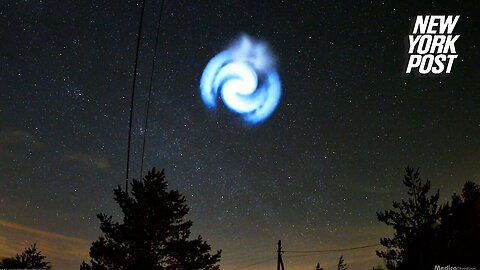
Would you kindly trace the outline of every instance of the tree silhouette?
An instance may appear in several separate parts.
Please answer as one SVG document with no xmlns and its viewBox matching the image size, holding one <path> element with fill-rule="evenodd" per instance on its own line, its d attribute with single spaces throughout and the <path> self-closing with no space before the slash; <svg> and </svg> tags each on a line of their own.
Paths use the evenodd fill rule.
<svg viewBox="0 0 480 270">
<path fill-rule="evenodd" d="M 24 267 L 19 264 L 19 262 L 15 260 L 15 257 L 9 257 L 5 258 L 2 258 L 0 262 L 0 268 L 3 269 L 16 269 L 22 267 Z"/>
<path fill-rule="evenodd" d="M 134 179 L 131 184 L 131 193 L 124 192 L 119 185 L 114 191 L 114 197 L 124 214 L 123 223 L 114 222 L 111 216 L 103 214 L 97 215 L 101 222 L 100 228 L 103 233 L 99 239 L 93 242 L 90 251 L 90 264 L 83 262 L 80 268 L 82 270 L 137 270 L 141 269 L 158 270 L 193 270 L 197 269 L 212 270 L 219 269 L 218 263 L 222 252 L 218 250 L 215 255 L 210 254 L 210 245 L 199 236 L 191 241 L 190 236 L 191 220 L 184 220 L 189 210 L 185 198 L 176 190 L 167 191 L 168 185 L 165 179 L 164 171 L 159 172 L 152 168 L 142 181 Z"/>
<path fill-rule="evenodd" d="M 22 253 L 18 254 L 14 257 L 8 258 L 3 258 L 0 262 L 0 268 L 5 269 L 47 269 L 47 270 L 51 269 L 50 262 L 46 261 L 46 256 L 42 255 L 41 252 L 37 250 L 36 244 L 33 245 L 25 249 Z"/>
<path fill-rule="evenodd" d="M 480 242 L 480 186 L 472 182 L 466 182 L 463 188 L 460 196 L 455 194 L 452 197 L 452 202 L 445 206 L 441 214 L 441 223 L 437 230 L 438 240 L 436 245 L 440 251 L 438 260 L 445 265 L 455 265 L 473 267 L 480 269 L 480 259 L 478 255 L 478 246 Z"/>
<path fill-rule="evenodd" d="M 323 270 L 323 268 L 321 268 L 319 263 L 317 263 L 316 270 Z"/>
<path fill-rule="evenodd" d="M 480 186 L 472 182 L 466 182 L 460 195 L 453 194 L 451 202 L 438 207 L 439 191 L 429 197 L 430 181 L 421 181 L 418 169 L 406 168 L 406 174 L 403 182 L 408 189 L 408 199 L 393 203 L 394 210 L 388 210 L 377 214 L 378 220 L 394 228 L 394 236 L 390 238 L 381 238 L 380 243 L 388 249 L 384 251 L 377 251 L 377 255 L 385 260 L 387 269 L 396 270 L 418 269 L 419 270 L 434 269 L 436 265 L 455 265 L 480 269 L 480 258 L 478 254 L 478 243 L 480 243 Z"/>
<path fill-rule="evenodd" d="M 428 196 L 431 184 L 429 180 L 423 181 L 419 175 L 419 169 L 414 169 L 407 167 L 403 182 L 408 189 L 408 199 L 400 202 L 393 202 L 393 206 L 395 210 L 387 210 L 383 212 L 377 212 L 377 219 L 389 226 L 392 226 L 395 231 L 393 238 L 381 238 L 380 243 L 388 249 L 384 251 L 377 251 L 377 255 L 385 260 L 387 268 L 391 270 L 396 269 L 432 269 L 431 264 L 436 251 L 431 245 L 434 238 L 433 229 L 437 224 L 439 217 L 440 210 L 438 206 L 439 190 L 432 196 Z"/>
<path fill-rule="evenodd" d="M 337 266 L 337 270 L 346 270 L 348 269 L 347 266 L 344 261 L 343 256 L 340 256 L 339 261 Z"/>
</svg>

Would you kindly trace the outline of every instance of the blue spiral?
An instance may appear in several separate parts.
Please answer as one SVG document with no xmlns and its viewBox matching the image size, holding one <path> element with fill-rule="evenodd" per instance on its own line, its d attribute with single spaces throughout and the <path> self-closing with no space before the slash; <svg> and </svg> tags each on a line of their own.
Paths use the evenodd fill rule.
<svg viewBox="0 0 480 270">
<path fill-rule="evenodd" d="M 221 98 L 228 109 L 239 114 L 244 121 L 251 124 L 262 122 L 270 116 L 278 105 L 281 94 L 281 84 L 279 76 L 274 67 L 274 59 L 271 54 L 268 47 L 265 43 L 259 41 L 253 40 L 247 35 L 242 35 L 236 42 L 226 50 L 220 53 L 210 60 L 203 72 L 200 82 L 200 89 L 202 100 L 207 107 L 212 109 L 216 108 L 219 92 Z"/>
</svg>

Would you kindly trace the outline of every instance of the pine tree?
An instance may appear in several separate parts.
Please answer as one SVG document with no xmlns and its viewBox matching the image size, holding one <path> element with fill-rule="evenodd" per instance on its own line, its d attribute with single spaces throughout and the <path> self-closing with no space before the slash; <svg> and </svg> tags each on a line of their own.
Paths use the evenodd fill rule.
<svg viewBox="0 0 480 270">
<path fill-rule="evenodd" d="M 387 210 L 383 212 L 377 212 L 377 219 L 389 226 L 392 226 L 395 231 L 393 238 L 381 238 L 380 243 L 387 248 L 385 251 L 377 251 L 377 255 L 385 260 L 387 268 L 391 270 L 398 269 L 432 269 L 432 265 L 436 251 L 433 245 L 435 234 L 434 227 L 438 225 L 440 209 L 438 206 L 439 190 L 432 196 L 428 196 L 431 184 L 428 180 L 423 182 L 419 175 L 419 169 L 414 169 L 407 167 L 405 176 L 403 182 L 408 189 L 408 199 L 400 202 L 393 202 L 393 206 L 395 210 Z"/>
<path fill-rule="evenodd" d="M 337 270 L 346 270 L 348 269 L 347 266 L 344 261 L 343 256 L 340 256 L 339 261 L 337 266 Z"/>
<path fill-rule="evenodd" d="M 472 182 L 466 182 L 460 195 L 453 194 L 452 201 L 442 208 L 441 218 L 441 222 L 437 230 L 438 238 L 436 244 L 440 252 L 438 254 L 438 264 L 451 265 L 466 265 L 480 270 L 480 260 L 478 256 L 478 246 L 480 242 L 480 186 Z"/>
<path fill-rule="evenodd" d="M 97 215 L 101 223 L 100 228 L 103 234 L 97 241 L 93 242 L 90 251 L 90 264 L 83 262 L 80 268 L 82 270 L 136 270 L 140 269 L 159 270 L 218 270 L 221 251 L 217 251 L 214 255 L 210 254 L 210 245 L 199 236 L 190 240 L 190 229 L 193 222 L 184 219 L 189 210 L 185 198 L 176 190 L 167 191 L 168 185 L 165 179 L 164 171 L 158 172 L 153 168 L 142 181 L 134 179 L 131 184 L 131 193 L 124 192 L 120 186 L 114 190 L 114 197 L 124 214 L 123 223 L 114 222 L 111 216 L 103 214 Z"/>
<path fill-rule="evenodd" d="M 376 214 L 379 220 L 394 228 L 393 238 L 382 238 L 380 243 L 388 249 L 376 252 L 378 256 L 385 259 L 387 270 L 408 270 L 412 269 L 425 270 L 433 269 L 437 265 L 466 265 L 480 269 L 480 263 L 478 257 L 478 244 L 480 240 L 480 193 L 480 186 L 472 182 L 466 182 L 460 195 L 454 194 L 450 203 L 438 206 L 439 190 L 433 196 L 428 196 L 430 188 L 430 181 L 423 182 L 420 178 L 418 170 L 406 168 L 406 174 L 403 182 L 408 189 L 408 199 L 392 203 L 395 209 Z"/>
<path fill-rule="evenodd" d="M 0 263 L 0 268 L 5 269 L 44 269 L 48 270 L 52 268 L 51 267 L 50 262 L 46 261 L 46 256 L 42 255 L 40 251 L 37 250 L 36 244 L 34 244 L 30 247 L 25 249 L 22 253 L 18 254 L 14 257 L 10 258 L 3 258 Z"/>
</svg>

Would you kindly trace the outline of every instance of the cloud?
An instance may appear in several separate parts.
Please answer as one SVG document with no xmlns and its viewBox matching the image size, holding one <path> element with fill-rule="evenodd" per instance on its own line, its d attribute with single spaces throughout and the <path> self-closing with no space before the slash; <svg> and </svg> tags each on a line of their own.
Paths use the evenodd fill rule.
<svg viewBox="0 0 480 270">
<path fill-rule="evenodd" d="M 31 133 L 25 130 L 21 129 L 6 129 L 0 131 L 0 161 L 4 161 L 9 162 L 16 160 L 21 160 L 27 155 L 38 155 L 43 156 L 47 148 L 46 144 L 38 137 Z"/>
<path fill-rule="evenodd" d="M 9 146 L 13 147 L 20 146 L 26 147 L 24 146 L 33 147 L 38 149 L 42 149 L 46 147 L 46 144 L 42 142 L 40 138 L 29 132 L 25 130 L 21 129 L 15 129 L 11 130 L 8 130 L 0 132 L 0 145 L 5 146 Z"/>
<path fill-rule="evenodd" d="M 0 131 L 0 153 L 1 159 L 10 160 L 20 159 L 26 153 L 35 153 L 42 156 L 48 154 L 52 155 L 53 153 L 47 149 L 47 145 L 38 137 L 28 131 L 21 129 L 12 129 L 10 130 Z M 111 166 L 110 162 L 106 158 L 98 157 L 82 152 L 76 152 L 74 153 L 66 154 L 65 156 L 67 160 L 79 162 L 86 166 L 101 169 L 106 169 Z"/>
<path fill-rule="evenodd" d="M 101 169 L 105 169 L 110 167 L 110 162 L 105 158 L 101 158 L 94 157 L 88 154 L 80 152 L 76 152 L 78 153 L 73 153 L 66 155 L 67 159 L 74 161 L 79 162 L 87 166 L 96 168 Z"/>
<path fill-rule="evenodd" d="M 19 231 L 30 233 L 49 238 L 54 239 L 83 243 L 88 240 L 67 236 L 60 234 L 40 230 L 26 226 L 15 223 L 9 222 L 5 220 L 0 220 L 0 226 L 1 226 Z"/>
<path fill-rule="evenodd" d="M 10 257 L 21 252 L 27 247 L 36 242 L 39 249 L 47 258 L 47 260 L 52 262 L 53 270 L 77 269 L 82 261 L 88 259 L 88 252 L 91 241 L 84 239 L 46 231 L 0 219 L 0 257 Z"/>
</svg>

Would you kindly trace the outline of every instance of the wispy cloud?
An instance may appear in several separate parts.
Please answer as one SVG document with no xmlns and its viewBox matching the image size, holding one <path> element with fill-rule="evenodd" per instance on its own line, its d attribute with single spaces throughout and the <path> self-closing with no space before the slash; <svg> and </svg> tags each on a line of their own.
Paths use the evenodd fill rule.
<svg viewBox="0 0 480 270">
<path fill-rule="evenodd" d="M 21 129 L 10 129 L 6 129 L 0 130 L 0 161 L 5 162 L 10 162 L 23 159 L 27 155 L 44 155 L 47 149 L 47 145 L 40 138 L 29 132 L 25 130 Z"/>
<path fill-rule="evenodd" d="M 30 233 L 49 238 L 54 239 L 68 241 L 83 243 L 85 243 L 87 240 L 79 238 L 72 237 L 60 234 L 45 231 L 33 228 L 4 220 L 0 220 L 0 226 L 1 226 L 16 230 Z"/>
<path fill-rule="evenodd" d="M 72 161 L 80 162 L 86 166 L 92 167 L 100 169 L 105 169 L 110 167 L 110 162 L 105 158 L 99 157 L 95 157 L 91 155 L 81 152 L 77 152 L 75 153 L 68 154 L 67 153 L 66 158 Z"/>
<path fill-rule="evenodd" d="M 45 143 L 42 142 L 42 140 L 33 134 L 25 130 L 21 129 L 14 129 L 12 130 L 8 130 L 0 132 L 0 145 L 5 146 L 15 147 L 20 146 L 24 147 L 27 145 L 34 148 L 38 149 L 42 149 L 46 147 Z"/>
<path fill-rule="evenodd" d="M 13 256 L 17 253 L 21 252 L 27 247 L 36 242 L 38 247 L 46 257 L 47 255 L 47 260 L 51 261 L 54 269 L 58 270 L 63 269 L 77 269 L 82 261 L 88 259 L 88 251 L 91 241 L 84 239 L 46 231 L 0 219 L 0 257 L 6 257 Z"/>
</svg>

